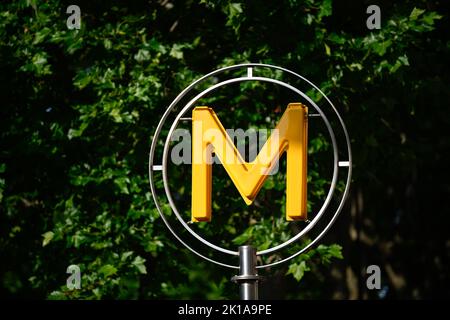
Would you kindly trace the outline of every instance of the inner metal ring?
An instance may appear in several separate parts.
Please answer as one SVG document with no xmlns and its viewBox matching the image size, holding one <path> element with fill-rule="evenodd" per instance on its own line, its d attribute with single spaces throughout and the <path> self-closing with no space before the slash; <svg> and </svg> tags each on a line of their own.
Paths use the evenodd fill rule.
<svg viewBox="0 0 450 320">
<path fill-rule="evenodd" d="M 167 167 L 169 148 L 171 137 L 178 124 L 181 117 L 202 97 L 208 93 L 228 84 L 246 81 L 259 81 L 273 83 L 288 88 L 301 96 L 311 104 L 322 117 L 326 125 L 332 140 L 334 161 L 333 166 L 333 176 L 329 191 L 325 200 L 321 208 L 318 213 L 310 223 L 300 232 L 290 239 L 277 246 L 258 252 L 257 255 L 263 255 L 280 250 L 304 235 L 312 228 L 316 225 L 325 211 L 333 195 L 337 181 L 338 171 L 338 149 L 333 129 L 325 115 L 319 107 L 304 93 L 290 85 L 278 80 L 262 77 L 240 77 L 227 80 L 216 84 L 204 90 L 187 103 L 185 107 L 178 113 L 168 133 L 164 147 L 162 165 L 163 181 L 166 194 L 170 205 L 176 216 L 185 229 L 187 229 L 193 236 L 206 245 L 214 249 L 230 255 L 238 255 L 238 252 L 229 250 L 216 245 L 208 241 L 196 233 L 182 218 L 171 195 L 167 174 Z"/>
<path fill-rule="evenodd" d="M 172 102 L 166 110 L 161 119 L 156 129 L 151 146 L 149 157 L 149 181 L 154 201 L 157 209 L 167 227 L 178 240 L 188 249 L 195 254 L 204 259 L 222 266 L 238 269 L 238 266 L 226 264 L 206 257 L 190 247 L 177 235 L 164 215 L 159 204 L 154 184 L 153 170 L 154 156 L 158 138 L 164 124 L 171 111 L 180 100 L 195 86 L 210 77 L 226 71 L 247 67 L 259 67 L 279 70 L 290 74 L 306 82 L 320 93 L 327 101 L 338 118 L 344 132 L 347 146 L 348 160 L 348 172 L 346 186 L 338 208 L 330 221 L 323 231 L 309 244 L 296 253 L 286 258 L 269 264 L 257 266 L 257 268 L 262 268 L 279 264 L 285 262 L 294 257 L 302 253 L 308 249 L 322 238 L 332 225 L 341 211 L 349 191 L 352 167 L 352 162 L 350 142 L 348 133 L 344 123 L 341 117 L 334 106 L 326 95 L 315 85 L 307 79 L 292 71 L 281 67 L 264 64 L 250 63 L 242 64 L 225 67 L 214 71 L 201 77 L 192 83 L 181 92 Z M 264 250 L 258 254 L 266 253 Z M 275 247 L 267 250 L 276 248 Z"/>
</svg>

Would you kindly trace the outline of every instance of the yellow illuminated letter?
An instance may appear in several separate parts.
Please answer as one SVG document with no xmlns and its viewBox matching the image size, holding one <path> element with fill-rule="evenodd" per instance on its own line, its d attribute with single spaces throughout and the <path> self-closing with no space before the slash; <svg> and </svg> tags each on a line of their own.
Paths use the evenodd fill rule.
<svg viewBox="0 0 450 320">
<path fill-rule="evenodd" d="M 208 107 L 194 107 L 192 118 L 193 122 L 192 137 L 192 222 L 211 221 L 212 167 L 212 151 L 216 154 L 247 205 L 253 202 L 266 179 L 282 154 L 286 151 L 287 155 L 286 202 L 286 219 L 290 221 L 307 219 L 306 193 L 307 177 L 307 107 L 299 103 L 290 103 L 273 132 L 254 161 L 250 162 L 243 160 L 234 143 L 225 130 L 214 111 Z"/>
</svg>

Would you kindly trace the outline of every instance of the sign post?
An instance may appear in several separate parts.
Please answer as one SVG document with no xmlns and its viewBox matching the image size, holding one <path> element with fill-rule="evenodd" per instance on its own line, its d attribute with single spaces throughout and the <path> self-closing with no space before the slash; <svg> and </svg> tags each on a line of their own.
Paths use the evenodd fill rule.
<svg viewBox="0 0 450 320">
<path fill-rule="evenodd" d="M 253 246 L 245 245 L 239 247 L 239 275 L 234 276 L 232 280 L 240 285 L 240 296 L 241 300 L 258 300 L 258 285 L 261 278 L 257 273 L 256 264 L 256 250 Z"/>
<path fill-rule="evenodd" d="M 240 285 L 240 297 L 244 300 L 258 300 L 258 285 L 261 280 L 258 269 L 276 266 L 300 255 L 316 245 L 333 225 L 342 209 L 349 191 L 352 168 L 352 159 L 349 135 L 341 116 L 328 97 L 314 84 L 302 76 L 290 70 L 277 66 L 255 63 L 247 63 L 222 68 L 214 71 L 193 82 L 179 94 L 167 108 L 155 130 L 149 155 L 149 181 L 154 203 L 164 223 L 177 240 L 193 253 L 209 262 L 239 271 L 231 280 Z M 212 187 L 212 149 L 215 153 L 247 205 L 251 205 L 261 187 L 282 153 L 287 152 L 286 191 L 286 221 L 304 220 L 304 222 L 291 238 L 280 244 L 258 251 L 255 244 L 243 245 L 234 250 L 217 245 L 206 239 L 193 228 L 193 224 L 211 221 Z M 296 94 L 301 102 L 290 102 L 276 128 L 278 135 L 269 137 L 255 161 L 246 163 L 235 147 L 233 140 L 229 138 L 212 108 L 196 105 L 198 100 L 224 86 L 250 81 L 263 82 L 280 86 Z M 328 192 L 323 192 L 324 196 L 321 208 L 307 213 L 307 162 L 308 120 L 309 116 L 322 121 L 329 135 L 328 142 L 332 147 L 332 163 L 327 165 L 332 169 Z M 185 214 L 180 214 L 170 189 L 168 171 L 170 143 L 177 126 L 184 121 L 192 121 L 192 196 L 191 219 L 187 221 Z M 300 249 L 283 256 L 282 252 L 307 235 L 309 240 Z M 238 265 L 216 258 L 213 254 L 240 259 Z M 267 264 L 256 262 L 265 260 L 256 258 L 269 254 L 276 259 Z M 190 243 L 194 239 L 210 250 L 206 253 L 200 251 L 198 247 Z M 314 97 L 321 96 L 321 107 L 305 92 L 316 91 Z M 310 88 L 302 91 L 297 86 L 299 81 Z M 213 138 L 205 133 L 204 129 L 214 130 Z M 268 71 L 274 72 L 276 78 L 267 77 Z M 280 81 L 280 73 L 291 79 Z M 164 213 L 169 206 L 172 214 L 170 216 Z M 207 80 L 212 84 L 204 90 Z M 336 185 L 346 185 L 338 191 Z M 242 76 L 242 69 L 247 70 L 246 74 Z M 175 218 L 179 223 L 169 221 Z M 317 228 L 319 220 L 322 227 Z"/>
</svg>

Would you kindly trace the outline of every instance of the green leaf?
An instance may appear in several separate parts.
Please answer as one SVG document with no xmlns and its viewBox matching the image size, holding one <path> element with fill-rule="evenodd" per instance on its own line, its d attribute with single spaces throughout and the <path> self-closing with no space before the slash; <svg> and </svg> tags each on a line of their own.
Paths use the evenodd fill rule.
<svg viewBox="0 0 450 320">
<path fill-rule="evenodd" d="M 419 9 L 415 7 L 414 8 L 411 13 L 409 17 L 411 21 L 412 20 L 417 20 L 418 17 L 425 12 L 425 10 Z"/>
<path fill-rule="evenodd" d="M 147 274 L 147 272 L 145 264 L 146 259 L 143 258 L 139 256 L 138 256 L 133 260 L 132 265 L 136 267 L 141 274 Z"/>
<path fill-rule="evenodd" d="M 292 274 L 294 278 L 298 281 L 300 281 L 303 277 L 305 273 L 305 272 L 310 271 L 310 268 L 307 266 L 305 261 L 301 261 L 299 264 L 295 263 L 290 265 L 288 270 L 286 274 Z"/>
<path fill-rule="evenodd" d="M 356 70 L 360 71 L 364 68 L 363 67 L 360 63 L 351 63 L 353 64 L 349 65 L 349 69 L 353 71 L 353 70 L 358 69 Z"/>
<path fill-rule="evenodd" d="M 127 258 L 131 256 L 133 253 L 133 251 L 127 251 L 123 253 L 122 252 L 121 259 L 122 262 L 127 260 Z"/>
<path fill-rule="evenodd" d="M 63 292 L 59 291 L 54 291 L 50 293 L 48 297 L 49 300 L 67 300 L 67 298 L 66 296 Z"/>
<path fill-rule="evenodd" d="M 165 46 L 160 43 L 156 38 L 152 38 L 148 43 L 148 47 L 152 50 L 162 54 L 166 54 L 167 50 Z"/>
<path fill-rule="evenodd" d="M 130 181 L 129 178 L 125 176 L 122 176 L 115 179 L 114 182 L 119 188 L 121 193 L 125 194 L 129 194 L 128 183 L 129 185 Z"/>
<path fill-rule="evenodd" d="M 409 66 L 408 56 L 404 55 L 398 58 L 394 65 L 389 68 L 389 72 L 392 73 L 396 72 L 401 66 Z"/>
<path fill-rule="evenodd" d="M 345 37 L 337 35 L 336 33 L 332 33 L 328 36 L 328 40 L 336 44 L 341 44 L 341 45 L 345 43 L 346 41 Z"/>
<path fill-rule="evenodd" d="M 99 273 L 103 274 L 104 277 L 108 277 L 117 273 L 117 268 L 110 264 L 106 264 L 99 269 Z"/>
<path fill-rule="evenodd" d="M 379 42 L 374 42 L 372 45 L 373 50 L 380 56 L 383 56 L 386 52 L 388 48 L 392 45 L 392 41 L 390 40 L 385 40 L 387 41 Z"/>
<path fill-rule="evenodd" d="M 398 62 L 399 61 L 403 64 L 401 65 L 409 66 L 409 61 L 407 56 L 405 55 L 401 56 L 398 58 Z"/>
<path fill-rule="evenodd" d="M 139 49 L 137 53 L 134 55 L 134 59 L 139 62 L 147 61 L 151 59 L 151 56 L 149 51 L 145 49 Z"/>
<path fill-rule="evenodd" d="M 342 251 L 342 247 L 340 245 L 336 244 L 333 244 L 328 247 L 328 251 L 331 256 L 338 259 L 343 259 Z"/>
<path fill-rule="evenodd" d="M 67 136 L 69 140 L 82 136 L 83 132 L 85 131 L 89 124 L 88 122 L 84 122 L 82 123 L 81 123 L 78 129 L 69 129 Z"/>
<path fill-rule="evenodd" d="M 253 231 L 253 227 L 249 227 L 240 235 L 236 237 L 232 240 L 232 242 L 238 245 L 241 245 L 247 242 L 252 236 Z"/>
<path fill-rule="evenodd" d="M 179 59 L 179 60 L 183 59 L 183 53 L 182 48 L 184 47 L 183 45 L 175 44 L 174 44 L 171 49 L 169 55 L 175 58 L 175 59 Z"/>
<path fill-rule="evenodd" d="M 320 10 L 318 16 L 320 18 L 327 16 L 330 16 L 332 13 L 332 0 L 324 0 L 321 6 L 320 5 Z"/>
<path fill-rule="evenodd" d="M 319 254 L 321 258 L 322 263 L 327 264 L 331 263 L 331 258 L 343 259 L 342 251 L 342 247 L 340 245 L 334 244 L 333 244 L 329 246 L 322 244 L 318 246 L 316 250 Z"/>
<path fill-rule="evenodd" d="M 229 13 L 231 17 L 241 14 L 243 12 L 242 5 L 241 3 L 230 3 L 229 6 Z"/>
<path fill-rule="evenodd" d="M 43 240 L 42 245 L 44 247 L 49 244 L 51 240 L 52 240 L 54 236 L 54 232 L 50 231 L 47 232 L 42 235 L 43 236 Z"/>
<path fill-rule="evenodd" d="M 326 55 L 329 56 L 331 55 L 331 50 L 329 46 L 325 43 L 324 43 Z"/>
<path fill-rule="evenodd" d="M 442 15 L 440 15 L 435 12 L 429 12 L 422 17 L 422 21 L 426 24 L 430 26 L 433 26 L 434 24 L 434 20 L 438 20 L 442 18 Z"/>
</svg>

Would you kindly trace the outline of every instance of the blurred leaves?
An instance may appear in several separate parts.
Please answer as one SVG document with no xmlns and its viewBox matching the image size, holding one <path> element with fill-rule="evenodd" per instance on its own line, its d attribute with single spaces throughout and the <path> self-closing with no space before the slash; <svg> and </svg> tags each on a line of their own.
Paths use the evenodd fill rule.
<svg viewBox="0 0 450 320">
<path fill-rule="evenodd" d="M 303 277 L 305 273 L 306 272 L 310 271 L 310 268 L 307 266 L 305 261 L 301 261 L 301 262 L 297 264 L 297 263 L 290 264 L 289 267 L 287 274 L 292 274 L 293 277 L 298 281 L 300 281 Z"/>
<path fill-rule="evenodd" d="M 53 238 L 54 237 L 54 233 L 51 231 L 49 231 L 45 233 L 44 232 L 43 237 L 42 246 L 44 246 L 48 245 Z"/>
</svg>

